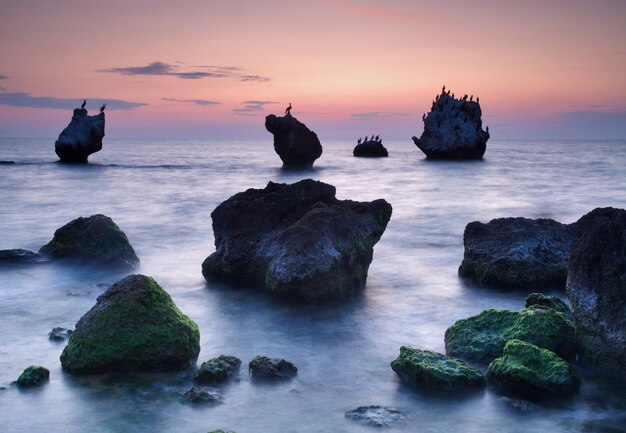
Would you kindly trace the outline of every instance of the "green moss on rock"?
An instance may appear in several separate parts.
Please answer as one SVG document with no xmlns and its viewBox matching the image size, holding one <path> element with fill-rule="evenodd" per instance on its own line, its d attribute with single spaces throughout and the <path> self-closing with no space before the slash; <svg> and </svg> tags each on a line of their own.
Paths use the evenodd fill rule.
<svg viewBox="0 0 626 433">
<path fill-rule="evenodd" d="M 241 359 L 231 356 L 222 355 L 216 358 L 213 358 L 208 361 L 204 362 L 195 374 L 195 380 L 199 382 L 208 383 L 215 383 L 223 381 L 235 375 L 239 370 L 241 363 Z"/>
<path fill-rule="evenodd" d="M 153 278 L 140 275 L 131 275 L 116 283 L 97 299 L 96 305 L 80 319 L 61 356 L 61 362 L 64 369 L 74 373 L 89 373 L 115 371 L 136 371 L 173 369 L 193 360 L 199 352 L 199 331 L 197 325 L 177 308 L 168 293 L 163 290 Z"/>
<path fill-rule="evenodd" d="M 49 380 L 49 370 L 41 366 L 30 365 L 32 366 L 27 367 L 19 377 L 17 381 L 18 386 L 25 387 L 38 386 Z"/>
<path fill-rule="evenodd" d="M 550 351 L 524 341 L 513 339 L 508 342 L 504 348 L 502 357 L 495 359 L 489 366 L 487 376 L 488 380 L 501 387 L 504 391 L 527 398 L 533 398 L 547 396 L 567 395 L 576 391 L 579 385 L 579 380 L 571 365 Z"/>
<path fill-rule="evenodd" d="M 482 388 L 485 384 L 485 377 L 480 371 L 467 365 L 463 362 L 438 353 L 426 350 L 422 350 L 407 346 L 401 346 L 399 357 L 390 363 L 392 368 L 404 382 L 414 387 L 428 391 L 449 392 L 471 389 Z"/>
</svg>

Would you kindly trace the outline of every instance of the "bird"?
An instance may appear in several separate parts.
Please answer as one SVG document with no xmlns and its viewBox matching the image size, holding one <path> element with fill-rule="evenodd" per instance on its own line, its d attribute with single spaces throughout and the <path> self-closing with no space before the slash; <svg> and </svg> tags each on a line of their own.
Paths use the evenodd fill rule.
<svg viewBox="0 0 626 433">
<path fill-rule="evenodd" d="M 479 97 L 477 96 L 476 102 L 479 103 Z"/>
<path fill-rule="evenodd" d="M 82 105 L 81 103 L 81 107 L 79 108 L 84 109 L 86 105 L 86 101 L 84 98 Z"/>
<path fill-rule="evenodd" d="M 422 117 L 422 120 L 425 120 L 426 114 L 424 113 Z"/>
<path fill-rule="evenodd" d="M 468 96 L 466 93 L 463 98 L 462 97 L 463 101 L 466 101 L 468 97 Z"/>
<path fill-rule="evenodd" d="M 292 108 L 292 104 L 290 102 L 288 107 L 287 107 L 285 111 L 285 115 L 290 114 L 290 112 Z"/>
<path fill-rule="evenodd" d="M 486 127 L 486 132 L 489 133 L 489 126 Z"/>
<path fill-rule="evenodd" d="M 100 107 L 100 111 L 101 113 L 104 112 L 105 109 L 107 104 L 105 103 Z"/>
<path fill-rule="evenodd" d="M 375 140 L 378 141 L 379 141 L 379 135 L 376 135 Z"/>
<path fill-rule="evenodd" d="M 470 96 L 470 101 L 474 100 L 473 99 L 473 95 Z"/>
<path fill-rule="evenodd" d="M 443 85 L 442 90 L 442 95 L 445 91 L 445 85 Z"/>
<path fill-rule="evenodd" d="M 357 143 L 360 144 L 361 144 L 362 140 L 363 139 L 359 138 Z"/>
</svg>

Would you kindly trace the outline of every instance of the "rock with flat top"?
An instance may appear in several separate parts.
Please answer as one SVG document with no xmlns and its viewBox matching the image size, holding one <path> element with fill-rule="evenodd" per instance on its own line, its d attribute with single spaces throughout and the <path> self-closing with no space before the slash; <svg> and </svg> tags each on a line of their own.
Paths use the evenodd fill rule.
<svg viewBox="0 0 626 433">
<path fill-rule="evenodd" d="M 75 108 L 70 124 L 62 131 L 55 143 L 55 151 L 62 162 L 79 163 L 88 163 L 88 156 L 102 149 L 102 140 L 105 134 L 105 115 L 103 110 L 98 115 L 90 116 L 85 108 Z"/>
</svg>

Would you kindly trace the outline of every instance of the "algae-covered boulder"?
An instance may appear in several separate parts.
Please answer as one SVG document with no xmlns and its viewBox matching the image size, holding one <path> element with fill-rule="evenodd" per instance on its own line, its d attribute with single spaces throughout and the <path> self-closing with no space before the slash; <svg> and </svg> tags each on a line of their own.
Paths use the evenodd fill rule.
<svg viewBox="0 0 626 433">
<path fill-rule="evenodd" d="M 72 221 L 55 231 L 53 239 L 41 248 L 39 253 L 49 258 L 69 260 L 76 263 L 114 269 L 129 270 L 139 265 L 139 260 L 126 235 L 111 218 L 104 215 L 97 214 L 89 217 L 80 217 Z"/>
<path fill-rule="evenodd" d="M 419 389 L 427 391 L 434 391 L 447 393 L 484 387 L 485 383 L 485 377 L 480 371 L 467 365 L 463 362 L 438 353 L 406 346 L 401 346 L 399 357 L 390 363 L 392 368 L 404 382 Z"/>
<path fill-rule="evenodd" d="M 199 351 L 199 331 L 197 325 L 178 309 L 167 292 L 161 288 L 153 278 L 141 275 L 130 275 L 111 286 L 105 293 L 98 297 L 96 305 L 79 320 L 61 356 L 62 367 L 72 373 L 89 373 L 119 371 L 137 371 L 174 369 L 184 365 L 195 359 Z"/>
<path fill-rule="evenodd" d="M 446 354 L 483 363 L 488 363 L 500 356 L 507 341 L 513 339 L 520 339 L 550 350 L 567 359 L 572 359 L 575 355 L 577 350 L 574 326 L 562 313 L 553 309 L 535 305 L 517 311 L 488 309 L 470 318 L 459 320 L 446 330 L 445 335 Z"/>
<path fill-rule="evenodd" d="M 503 356 L 496 359 L 489 365 L 487 376 L 488 380 L 499 386 L 506 392 L 528 398 L 533 398 L 547 396 L 560 396 L 573 393 L 578 388 L 579 380 L 571 365 L 551 351 L 521 340 L 514 339 L 507 342 L 503 350 Z"/>
<path fill-rule="evenodd" d="M 241 364 L 241 360 L 233 356 L 222 355 L 216 358 L 213 358 L 203 363 L 199 369 L 195 372 L 195 380 L 204 383 L 215 383 L 223 381 L 233 376 L 238 373 Z"/>
<path fill-rule="evenodd" d="M 291 379 L 297 375 L 297 367 L 292 363 L 284 359 L 272 358 L 265 356 L 257 356 L 249 362 L 249 373 L 253 379 L 269 380 L 280 379 L 278 380 Z"/>
<path fill-rule="evenodd" d="M 31 365 L 24 370 L 17 380 L 17 384 L 21 387 L 25 387 L 38 386 L 49 380 L 50 375 L 49 370 L 44 367 L 40 366 Z"/>
</svg>

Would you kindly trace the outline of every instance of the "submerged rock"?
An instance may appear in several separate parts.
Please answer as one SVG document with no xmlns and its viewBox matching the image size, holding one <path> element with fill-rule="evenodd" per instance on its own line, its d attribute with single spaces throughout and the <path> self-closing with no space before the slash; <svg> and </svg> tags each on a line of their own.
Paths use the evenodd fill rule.
<svg viewBox="0 0 626 433">
<path fill-rule="evenodd" d="M 294 117 L 289 112 L 283 117 L 278 117 L 272 114 L 267 116 L 265 122 L 265 127 L 274 137 L 274 149 L 283 162 L 283 166 L 312 166 L 315 160 L 321 156 L 322 152 L 322 147 L 317 135 Z"/>
<path fill-rule="evenodd" d="M 389 408 L 378 406 L 363 406 L 345 413 L 345 417 L 363 424 L 378 427 L 385 427 L 390 426 L 399 421 L 406 419 L 408 417 L 405 413 L 393 408 Z"/>
<path fill-rule="evenodd" d="M 204 403 L 213 403 L 220 402 L 222 398 L 221 395 L 207 391 L 205 389 L 193 386 L 193 387 L 181 395 L 180 401 L 183 403 L 199 404 Z"/>
<path fill-rule="evenodd" d="M 55 327 L 49 332 L 48 337 L 49 335 L 49 340 L 56 341 L 63 341 L 67 339 L 71 335 L 73 331 L 62 327 Z"/>
<path fill-rule="evenodd" d="M 199 352 L 199 331 L 197 325 L 177 308 L 167 292 L 161 288 L 154 279 L 141 275 L 131 275 L 114 284 L 103 294 L 98 297 L 96 305 L 79 320 L 61 356 L 61 363 L 63 368 L 73 373 L 84 373 L 167 370 L 177 368 L 194 360 Z"/>
<path fill-rule="evenodd" d="M 0 266 L 5 265 L 32 264 L 45 262 L 47 260 L 39 254 L 29 250 L 21 249 L 9 249 L 5 250 L 0 250 Z"/>
<path fill-rule="evenodd" d="M 382 199 L 369 202 L 340 201 L 336 199 L 334 186 L 307 179 L 290 185 L 269 182 L 265 189 L 251 189 L 233 196 L 219 205 L 212 213 L 216 251 L 203 262 L 202 273 L 207 280 L 222 280 L 262 288 L 278 296 L 309 302 L 348 297 L 362 290 L 366 282 L 367 272 L 373 256 L 373 247 L 382 235 L 391 216 L 392 206 Z"/>
<path fill-rule="evenodd" d="M 464 390 L 481 388 L 485 386 L 485 377 L 480 371 L 467 365 L 463 362 L 447 356 L 431 351 L 418 349 L 402 345 L 399 357 L 391 363 L 391 367 L 405 383 L 423 390 L 449 393 Z"/>
<path fill-rule="evenodd" d="M 626 381 L 626 286 L 626 210 L 622 209 L 606 208 L 593 211 L 593 220 L 585 227 L 582 237 L 573 249 L 568 267 L 567 294 L 573 306 L 573 313 L 579 341 L 581 361 L 593 366 L 611 376 Z"/>
<path fill-rule="evenodd" d="M 241 364 L 241 360 L 232 356 L 222 355 L 216 358 L 213 358 L 208 361 L 204 362 L 195 374 L 195 380 L 204 383 L 215 383 L 223 381 L 233 376 L 238 373 Z"/>
<path fill-rule="evenodd" d="M 503 350 L 503 356 L 496 359 L 489 365 L 487 376 L 488 380 L 496 384 L 506 392 L 532 399 L 547 396 L 561 396 L 570 394 L 576 391 L 579 384 L 579 380 L 573 368 L 565 361 L 552 352 L 521 340 L 514 339 L 507 342 Z"/>
<path fill-rule="evenodd" d="M 552 351 L 566 359 L 573 359 L 577 350 L 574 326 L 562 313 L 551 308 L 533 305 L 520 311 L 499 310 L 489 309 L 467 319 L 459 320 L 445 331 L 446 354 L 484 363 L 488 363 L 501 356 L 505 344 L 512 339 L 520 339 Z"/>
<path fill-rule="evenodd" d="M 89 217 L 80 217 L 72 221 L 55 231 L 53 239 L 38 251 L 44 256 L 54 259 L 64 259 L 83 264 L 123 270 L 131 270 L 139 264 L 139 260 L 125 234 L 112 219 L 104 215 L 97 214 Z"/>
<path fill-rule="evenodd" d="M 252 378 L 265 380 L 280 379 L 280 380 L 291 379 L 297 375 L 297 367 L 292 363 L 284 359 L 274 358 L 270 358 L 266 356 L 257 356 L 249 362 L 249 372 Z"/>
<path fill-rule="evenodd" d="M 61 161 L 75 163 L 87 163 L 88 156 L 102 149 L 102 140 L 105 134 L 105 115 L 103 110 L 98 114 L 93 116 L 89 116 L 87 110 L 83 108 L 75 109 L 70 123 L 61 133 L 55 144 L 55 151 Z"/>
<path fill-rule="evenodd" d="M 18 386 L 23 387 L 27 387 L 38 386 L 49 380 L 50 373 L 49 370 L 41 366 L 31 365 L 24 370 L 17 380 Z"/>
<path fill-rule="evenodd" d="M 423 118 L 424 124 L 424 130 L 420 138 L 412 137 L 415 144 L 430 159 L 482 159 L 486 149 L 486 143 L 489 138 L 489 132 L 482 129 L 482 111 L 478 102 L 457 99 L 443 91 L 432 104 L 431 111 Z"/>
<path fill-rule="evenodd" d="M 358 157 L 388 157 L 388 153 L 387 149 L 383 146 L 382 141 L 373 139 L 371 140 L 367 140 L 361 143 L 357 144 L 353 151 L 353 156 Z"/>
</svg>

